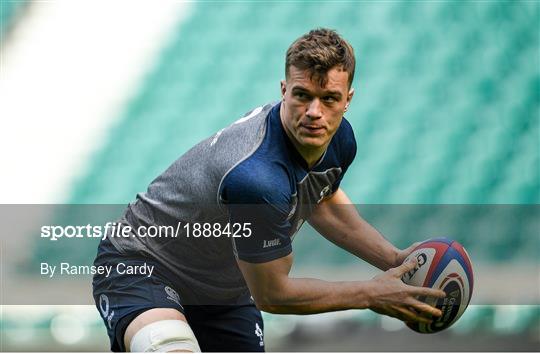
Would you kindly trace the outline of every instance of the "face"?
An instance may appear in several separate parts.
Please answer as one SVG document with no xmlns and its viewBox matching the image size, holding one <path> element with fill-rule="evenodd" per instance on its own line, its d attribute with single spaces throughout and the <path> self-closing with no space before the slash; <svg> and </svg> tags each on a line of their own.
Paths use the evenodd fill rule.
<svg viewBox="0 0 540 354">
<path fill-rule="evenodd" d="M 330 69 L 327 73 L 326 85 L 321 87 L 316 77 L 312 80 L 308 71 L 291 66 L 287 80 L 281 82 L 282 99 L 281 114 L 282 125 L 295 146 L 308 163 L 314 158 L 318 159 L 324 152 L 339 127 L 343 116 L 352 98 L 355 90 L 348 88 L 348 73 L 337 67 Z"/>
</svg>

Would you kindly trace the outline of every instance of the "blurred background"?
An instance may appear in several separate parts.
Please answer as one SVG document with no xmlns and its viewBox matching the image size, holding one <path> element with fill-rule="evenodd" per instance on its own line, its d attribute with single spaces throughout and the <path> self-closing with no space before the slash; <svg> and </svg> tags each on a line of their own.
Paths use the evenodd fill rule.
<svg viewBox="0 0 540 354">
<path fill-rule="evenodd" d="M 365 218 L 399 247 L 442 234 L 462 242 L 474 261 L 476 281 L 472 304 L 454 327 L 435 335 L 417 335 L 398 321 L 367 311 L 350 311 L 310 316 L 264 316 L 267 351 L 540 351 L 540 127 L 540 1 L 244 1 L 240 2 L 126 1 L 22 1 L 0 0 L 0 120 L 0 150 L 1 166 L 0 201 L 8 210 L 14 204 L 99 204 L 126 205 L 159 174 L 190 147 L 263 103 L 280 99 L 279 82 L 284 76 L 284 53 L 291 42 L 314 27 L 332 27 L 352 43 L 357 56 L 356 93 L 347 116 L 355 131 L 359 152 L 342 185 Z M 104 326 L 94 306 L 53 305 L 16 305 L 1 298 L 0 351 L 107 351 L 109 345 Z M 40 296 L 31 286 L 40 277 L 28 270 L 46 259 L 62 259 L 69 255 L 91 263 L 98 242 L 67 243 L 60 247 L 34 242 L 35 233 L 10 230 L 6 211 L 2 223 L 1 284 L 4 299 L 14 275 L 26 288 L 25 295 Z M 372 267 L 355 259 L 304 227 L 293 243 L 296 261 L 294 273 L 333 279 L 367 278 L 377 273 Z M 88 277 L 66 286 L 66 296 L 91 292 Z"/>
</svg>

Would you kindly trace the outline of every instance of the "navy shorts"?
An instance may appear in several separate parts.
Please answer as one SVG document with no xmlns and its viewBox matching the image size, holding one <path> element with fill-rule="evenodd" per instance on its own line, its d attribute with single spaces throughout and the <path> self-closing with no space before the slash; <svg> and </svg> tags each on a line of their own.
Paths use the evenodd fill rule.
<svg viewBox="0 0 540 354">
<path fill-rule="evenodd" d="M 100 242 L 94 265 L 99 266 L 111 266 L 112 270 L 109 275 L 103 274 L 95 274 L 93 281 L 93 296 L 98 310 L 104 321 L 111 344 L 111 351 L 125 351 L 124 340 L 124 334 L 127 327 L 135 317 L 147 310 L 154 308 L 173 308 L 184 314 L 198 341 L 201 350 L 205 352 L 264 352 L 263 332 L 264 328 L 261 314 L 252 301 L 245 301 L 240 305 L 182 305 L 181 299 L 182 289 L 167 279 L 175 279 L 170 273 L 156 262 L 138 255 L 128 255 L 120 254 L 112 244 L 108 238 Z M 138 266 L 140 270 L 145 265 L 154 267 L 151 276 L 140 274 L 127 274 L 123 271 L 131 266 Z M 118 263 L 123 263 L 120 273 L 115 270 Z"/>
</svg>

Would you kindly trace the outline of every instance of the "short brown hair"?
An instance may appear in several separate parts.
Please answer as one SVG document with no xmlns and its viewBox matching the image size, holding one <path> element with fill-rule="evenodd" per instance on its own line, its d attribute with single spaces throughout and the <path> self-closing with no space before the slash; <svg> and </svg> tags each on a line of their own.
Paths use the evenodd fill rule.
<svg viewBox="0 0 540 354">
<path fill-rule="evenodd" d="M 327 79 L 326 75 L 329 70 L 336 66 L 341 66 L 343 70 L 348 73 L 348 83 L 350 88 L 354 77 L 355 65 L 355 60 L 354 51 L 351 45 L 339 35 L 336 31 L 324 28 L 317 28 L 302 36 L 292 43 L 288 49 L 286 55 L 285 71 L 286 77 L 289 77 L 289 67 L 293 66 L 301 70 L 308 70 L 311 74 L 310 79 L 317 79 L 323 88 L 326 84 Z"/>
</svg>

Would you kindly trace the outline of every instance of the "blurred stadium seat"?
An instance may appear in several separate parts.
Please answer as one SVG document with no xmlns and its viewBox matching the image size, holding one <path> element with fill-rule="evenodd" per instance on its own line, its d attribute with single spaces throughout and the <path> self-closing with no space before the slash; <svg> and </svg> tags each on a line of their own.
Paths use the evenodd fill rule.
<svg viewBox="0 0 540 354">
<path fill-rule="evenodd" d="M 279 98 L 277 81 L 283 76 L 283 54 L 289 42 L 309 28 L 324 25 L 339 29 L 355 46 L 358 58 L 357 95 L 349 115 L 359 140 L 359 156 L 349 173 L 345 186 L 355 200 L 364 203 L 536 203 L 540 201 L 537 145 L 538 121 L 534 116 L 538 109 L 539 74 L 534 50 L 539 35 L 534 36 L 538 6 L 535 2 L 443 3 L 414 3 L 414 11 L 407 5 L 397 3 L 378 6 L 345 2 L 279 5 L 270 3 L 245 4 L 238 6 L 198 4 L 196 12 L 164 51 L 160 62 L 108 138 L 108 142 L 97 155 L 87 176 L 76 183 L 71 203 L 111 203 L 128 202 L 171 162 L 196 142 L 221 128 L 257 104 Z M 264 22 L 265 18 L 280 19 L 284 29 L 277 28 L 274 22 Z M 299 20 L 296 11 L 306 14 Z M 509 70 L 518 64 L 519 70 Z"/>
<path fill-rule="evenodd" d="M 127 203 L 174 160 L 198 141 L 214 133 L 256 105 L 279 98 L 278 82 L 283 76 L 283 55 L 290 41 L 314 26 L 327 26 L 338 29 L 356 48 L 358 63 L 354 85 L 357 91 L 348 116 L 355 129 L 358 142 L 358 155 L 342 185 L 358 204 L 483 204 L 535 204 L 540 202 L 540 164 L 538 151 L 540 92 L 538 60 L 538 2 L 421 2 L 384 4 L 344 2 L 279 4 L 275 3 L 231 4 L 197 4 L 195 11 L 164 50 L 159 62 L 116 126 L 111 129 L 103 147 L 96 155 L 87 174 L 74 185 L 70 203 Z M 425 214 L 402 220 L 401 227 L 406 230 L 429 217 Z M 494 259 L 500 256 L 495 247 L 491 255 L 480 250 L 481 243 L 472 242 L 470 251 Z M 398 235 L 389 234 L 403 246 L 418 236 L 402 233 Z M 460 228 L 453 229 L 453 235 L 467 235 L 470 226 L 465 216 Z M 506 237 L 503 228 L 500 234 L 491 237 L 502 240 Z M 518 249 L 523 247 L 514 239 L 508 240 Z M 522 255 L 537 256 L 533 251 Z"/>
<path fill-rule="evenodd" d="M 358 142 L 357 158 L 343 184 L 354 202 L 362 204 L 538 204 L 540 200 L 540 165 L 538 149 L 540 96 L 538 2 L 491 1 L 484 2 L 388 2 L 383 5 L 370 2 L 294 3 L 285 5 L 276 3 L 244 3 L 240 6 L 198 4 L 196 11 L 163 53 L 162 59 L 122 118 L 121 123 L 111 131 L 107 143 L 95 158 L 90 173 L 76 184 L 70 203 L 127 203 L 176 158 L 198 141 L 213 133 L 256 105 L 279 98 L 278 80 L 283 77 L 283 55 L 290 41 L 314 26 L 337 28 L 355 47 L 358 60 L 355 82 L 356 94 L 348 116 L 355 129 Z M 383 229 L 388 225 L 388 235 L 401 246 L 417 240 L 420 231 L 448 229 L 452 237 L 462 242 L 477 261 L 502 262 L 509 259 L 537 262 L 540 254 L 539 226 L 536 216 L 523 218 L 527 223 L 517 236 L 503 219 L 494 227 L 495 215 L 474 216 L 471 209 L 449 211 L 437 207 L 439 215 L 412 206 L 409 211 L 397 207 L 392 214 L 367 207 L 368 220 Z M 355 262 L 347 253 L 310 234 L 309 228 L 305 228 L 296 239 L 296 258 L 300 265 L 317 265 L 322 256 L 329 263 L 339 265 Z M 471 310 L 459 325 L 497 327 L 491 315 L 495 309 L 488 306 L 479 311 Z M 538 316 L 525 316 L 522 328 L 537 328 Z M 486 233 L 490 235 L 482 238 L 467 237 Z"/>
<path fill-rule="evenodd" d="M 3 0 L 0 3 L 0 43 L 2 43 L 9 32 L 12 26 L 14 26 L 17 21 L 17 19 L 20 14 L 28 4 L 30 2 L 23 0 L 11 1 Z"/>
<path fill-rule="evenodd" d="M 181 24 L 137 95 L 125 110 L 90 163 L 87 173 L 74 183 L 68 204 L 126 204 L 174 160 L 197 142 L 229 124 L 256 105 L 279 99 L 279 81 L 284 75 L 284 53 L 292 40 L 314 27 L 333 27 L 352 43 L 357 55 L 356 94 L 347 116 L 355 129 L 358 146 L 357 157 L 342 185 L 369 221 L 402 247 L 424 235 L 443 229 L 464 244 L 475 260 L 497 263 L 516 259 L 537 266 L 540 255 L 538 209 L 520 209 L 519 205 L 540 204 L 539 116 L 540 108 L 539 30 L 540 3 L 536 1 L 408 2 L 244 2 L 237 4 L 198 2 L 189 18 Z M 472 306 L 452 330 L 463 334 L 480 329 L 499 333 L 511 331 L 539 333 L 539 306 L 503 309 L 492 306 Z M 295 238 L 295 252 L 300 266 L 317 264 L 323 256 L 329 264 L 342 265 L 355 262 L 352 257 L 319 237 L 313 237 L 308 226 Z M 377 207 L 376 204 L 517 204 L 515 222 L 525 221 L 518 232 L 494 215 L 457 207 Z M 35 263 L 45 255 L 54 259 L 54 251 L 90 259 L 95 253 L 95 247 L 89 246 L 86 251 L 52 248 L 35 249 Z M 3 2 L 2 29 L 7 24 L 14 2 Z M 357 315 L 363 323 L 377 324 L 376 316 L 362 312 Z M 466 235 L 489 233 L 489 248 L 485 239 L 470 238 Z M 518 316 L 520 325 L 509 328 L 503 323 Z M 489 212 L 508 213 L 502 206 Z"/>
</svg>

